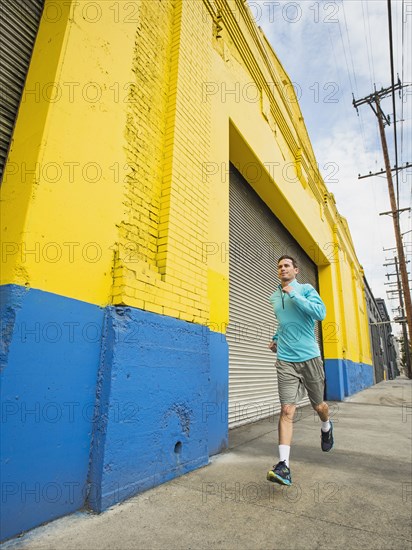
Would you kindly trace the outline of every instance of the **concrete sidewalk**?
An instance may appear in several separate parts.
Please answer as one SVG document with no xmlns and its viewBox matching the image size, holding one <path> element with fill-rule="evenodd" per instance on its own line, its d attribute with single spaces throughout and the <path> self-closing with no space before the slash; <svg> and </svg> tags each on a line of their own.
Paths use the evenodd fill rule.
<svg viewBox="0 0 412 550">
<path fill-rule="evenodd" d="M 412 402 L 412 382 L 403 377 L 378 384 L 351 397 L 346 402 L 332 403 L 335 426 L 335 448 L 329 454 L 320 451 L 320 423 L 309 406 L 298 411 L 291 460 L 293 484 L 289 489 L 266 481 L 266 472 L 276 461 L 277 418 L 268 419 L 231 431 L 230 451 L 213 458 L 208 466 L 146 492 L 97 516 L 82 512 L 57 520 L 2 545 L 2 550 L 26 548 L 62 550 L 105 549 L 173 550 L 206 549 L 310 549 L 327 548 L 350 549 L 412 549 L 411 522 L 412 494 L 411 462 Z"/>
</svg>

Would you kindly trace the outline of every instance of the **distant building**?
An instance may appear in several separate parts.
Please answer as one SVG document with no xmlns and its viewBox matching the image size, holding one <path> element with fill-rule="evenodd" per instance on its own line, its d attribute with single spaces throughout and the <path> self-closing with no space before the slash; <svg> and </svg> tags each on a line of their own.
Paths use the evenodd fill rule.
<svg viewBox="0 0 412 550">
<path fill-rule="evenodd" d="M 365 277 L 365 294 L 369 324 L 374 372 L 375 384 L 385 379 L 393 379 L 399 375 L 397 355 L 395 345 L 395 338 L 393 334 L 389 316 L 385 302 L 382 298 L 375 298 L 369 285 Z"/>
<path fill-rule="evenodd" d="M 390 318 L 384 299 L 380 298 L 376 298 L 376 302 L 381 316 L 382 321 L 386 321 L 388 323 L 382 325 L 383 329 L 383 338 L 387 355 L 388 367 L 388 374 L 390 379 L 393 379 L 400 374 L 398 366 L 399 364 L 399 359 L 397 351 L 396 340 L 394 335 L 392 332 L 392 326 L 390 323 Z"/>
</svg>

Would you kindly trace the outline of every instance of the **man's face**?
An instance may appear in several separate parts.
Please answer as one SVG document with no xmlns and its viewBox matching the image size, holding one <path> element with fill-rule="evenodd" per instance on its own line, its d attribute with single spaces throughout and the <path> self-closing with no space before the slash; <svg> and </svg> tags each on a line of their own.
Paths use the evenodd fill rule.
<svg viewBox="0 0 412 550">
<path fill-rule="evenodd" d="M 298 268 L 295 268 L 291 259 L 285 259 L 281 260 L 278 265 L 278 271 L 279 277 L 282 283 L 287 283 L 292 281 L 296 276 L 298 272 Z"/>
</svg>

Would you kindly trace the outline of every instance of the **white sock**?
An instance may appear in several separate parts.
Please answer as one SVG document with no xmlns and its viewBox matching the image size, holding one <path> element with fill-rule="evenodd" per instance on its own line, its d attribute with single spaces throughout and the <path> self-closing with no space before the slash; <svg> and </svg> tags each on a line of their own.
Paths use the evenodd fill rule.
<svg viewBox="0 0 412 550">
<path fill-rule="evenodd" d="M 329 420 L 325 422 L 321 421 L 321 429 L 323 432 L 327 432 L 329 431 L 331 426 L 330 427 L 330 422 Z"/>
<path fill-rule="evenodd" d="M 290 445 L 279 445 L 279 457 L 280 461 L 285 461 L 287 466 L 289 467 Z"/>
</svg>

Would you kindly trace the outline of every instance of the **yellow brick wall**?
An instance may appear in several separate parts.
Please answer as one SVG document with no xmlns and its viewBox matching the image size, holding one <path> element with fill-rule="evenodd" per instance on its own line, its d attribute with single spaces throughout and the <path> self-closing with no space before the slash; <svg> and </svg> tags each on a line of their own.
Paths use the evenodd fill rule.
<svg viewBox="0 0 412 550">
<path fill-rule="evenodd" d="M 127 106 L 127 122 L 125 130 L 127 161 L 130 168 L 127 175 L 124 203 L 127 214 L 120 224 L 123 252 L 126 256 L 132 254 L 135 259 L 145 260 L 150 267 L 156 268 L 156 259 L 163 161 L 163 155 L 166 139 L 166 115 L 168 103 L 170 80 L 170 55 L 159 55 L 159 52 L 169 52 L 171 48 L 174 16 L 175 12 L 174 3 L 170 0 L 165 2 L 153 1 L 149 2 L 145 1 L 141 2 L 138 16 L 139 22 L 136 28 L 132 64 L 132 69 L 135 80 L 130 88 Z M 158 25 L 154 26 L 153 21 L 159 21 Z"/>
<path fill-rule="evenodd" d="M 210 42 L 212 27 L 210 19 L 206 17 L 202 2 L 154 1 L 142 3 L 141 20 L 136 36 L 133 72 L 136 76 L 137 101 L 129 109 L 126 133 L 127 149 L 131 165 L 138 167 L 128 178 L 125 203 L 127 213 L 119 228 L 120 239 L 114 274 L 113 303 L 125 303 L 151 311 L 175 316 L 188 321 L 206 323 L 209 319 L 209 304 L 207 296 L 207 266 L 203 260 L 203 243 L 208 236 L 209 193 L 202 179 L 202 162 L 209 156 L 211 115 L 209 106 L 203 103 L 201 82 L 210 66 L 210 53 L 205 45 Z"/>
<path fill-rule="evenodd" d="M 176 15 L 175 2 L 170 1 L 162 2 L 156 0 L 151 2 L 139 1 L 138 25 L 134 25 L 134 43 L 131 64 L 133 79 L 125 106 L 127 118 L 124 133 L 126 158 L 127 156 L 125 183 L 123 193 L 124 215 L 117 225 L 119 239 L 115 246 L 115 260 L 113 274 L 112 303 L 117 304 L 125 303 L 162 314 L 162 292 L 171 292 L 172 288 L 159 288 L 160 276 L 156 259 L 159 236 L 161 186 L 163 174 L 163 151 L 167 141 L 166 115 L 168 106 L 171 73 L 170 62 L 170 55 L 159 55 L 159 52 L 170 52 L 172 44 L 174 19 Z"/>
</svg>

